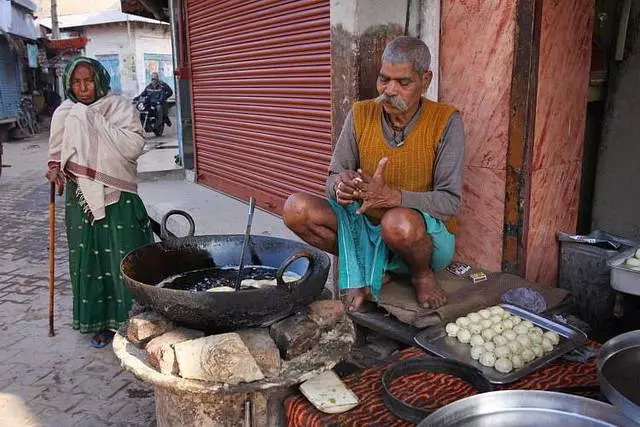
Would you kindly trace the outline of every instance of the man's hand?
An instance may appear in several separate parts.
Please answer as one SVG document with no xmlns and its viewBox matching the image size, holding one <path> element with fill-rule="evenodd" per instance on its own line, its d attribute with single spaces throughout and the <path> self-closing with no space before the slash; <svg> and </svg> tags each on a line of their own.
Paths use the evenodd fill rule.
<svg viewBox="0 0 640 427">
<path fill-rule="evenodd" d="M 358 199 L 355 194 L 356 188 L 355 181 L 360 176 L 355 171 L 345 170 L 338 175 L 334 184 L 334 188 L 336 195 L 336 201 L 342 205 L 347 205 Z"/>
<path fill-rule="evenodd" d="M 64 176 L 59 168 L 55 167 L 57 168 L 52 168 L 47 171 L 45 175 L 46 178 L 49 183 L 55 183 L 58 196 L 60 196 L 63 194 L 64 186 Z"/>
<path fill-rule="evenodd" d="M 379 208 L 392 208 L 401 205 L 401 192 L 387 185 L 384 180 L 384 172 L 389 159 L 385 157 L 380 160 L 373 176 L 363 172 L 362 170 L 358 170 L 359 177 L 356 180 L 356 190 L 355 195 L 363 201 L 361 206 L 357 211 L 358 214 L 364 214 L 368 209 Z"/>
</svg>

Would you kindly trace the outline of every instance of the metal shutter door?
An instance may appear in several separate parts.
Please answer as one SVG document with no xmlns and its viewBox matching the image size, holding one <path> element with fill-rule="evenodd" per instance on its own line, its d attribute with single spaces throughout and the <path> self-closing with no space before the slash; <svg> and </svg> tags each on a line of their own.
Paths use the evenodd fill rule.
<svg viewBox="0 0 640 427">
<path fill-rule="evenodd" d="M 18 106 L 21 98 L 21 85 L 19 73 L 18 63 L 16 58 L 9 48 L 7 41 L 0 34 L 0 120 L 17 117 Z"/>
<path fill-rule="evenodd" d="M 291 193 L 303 191 L 323 195 L 331 151 L 330 39 L 329 0 L 299 1 L 268 0 L 262 1 L 188 1 L 187 6 L 189 50 L 192 75 L 192 91 L 197 177 L 198 182 L 244 200 L 255 194 L 259 206 L 280 214 L 284 202 Z"/>
</svg>

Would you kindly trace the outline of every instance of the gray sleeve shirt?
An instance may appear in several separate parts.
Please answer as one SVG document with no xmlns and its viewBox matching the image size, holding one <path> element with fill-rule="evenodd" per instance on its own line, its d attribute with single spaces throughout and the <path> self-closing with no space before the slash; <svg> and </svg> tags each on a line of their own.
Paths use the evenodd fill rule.
<svg viewBox="0 0 640 427">
<path fill-rule="evenodd" d="M 449 118 L 443 138 L 438 147 L 434 166 L 433 191 L 417 192 L 401 191 L 402 195 L 401 206 L 420 210 L 426 212 L 439 219 L 444 220 L 456 215 L 461 205 L 462 175 L 464 158 L 464 133 L 462 121 L 460 114 L 456 112 Z M 332 156 L 326 187 L 327 194 L 330 198 L 335 199 L 334 185 L 338 174 L 344 170 L 357 170 L 359 166 L 359 154 L 352 114 L 350 111 L 346 119 Z M 400 146 L 402 141 L 398 142 L 394 135 L 394 131 L 384 116 L 380 118 L 383 124 L 383 134 L 388 145 L 393 148 Z M 410 133 L 417 120 L 420 110 L 406 126 L 406 134 Z"/>
</svg>

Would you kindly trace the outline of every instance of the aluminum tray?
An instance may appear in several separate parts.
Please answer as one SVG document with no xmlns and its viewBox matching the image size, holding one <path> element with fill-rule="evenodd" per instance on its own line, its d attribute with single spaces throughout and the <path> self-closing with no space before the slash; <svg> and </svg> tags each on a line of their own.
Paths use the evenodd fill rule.
<svg viewBox="0 0 640 427">
<path fill-rule="evenodd" d="M 608 264 L 611 268 L 611 272 L 610 283 L 612 288 L 621 292 L 634 295 L 640 295 L 640 271 L 624 264 L 627 258 L 633 256 L 638 248 L 635 248 L 621 253 L 615 256 L 608 261 Z"/>
<path fill-rule="evenodd" d="M 614 427 L 638 427 L 639 425 L 626 417 L 609 404 L 579 396 L 554 392 L 526 390 L 510 390 L 484 393 L 459 400 L 437 410 L 420 423 L 417 427 L 429 427 L 442 426 L 455 427 L 472 426 L 547 427 L 590 427 L 601 426 Z"/>
<path fill-rule="evenodd" d="M 559 357 L 582 345 L 586 339 L 586 335 L 581 331 L 571 326 L 557 322 L 546 317 L 532 313 L 516 306 L 508 304 L 500 304 L 501 307 L 510 313 L 529 321 L 543 329 L 555 332 L 560 336 L 560 343 L 550 352 L 518 369 L 505 374 L 498 371 L 491 367 L 486 367 L 471 358 L 469 352 L 470 346 L 459 342 L 455 337 L 449 337 L 445 331 L 445 325 L 436 326 L 425 330 L 417 334 L 414 339 L 417 344 L 427 351 L 443 358 L 450 358 L 473 366 L 479 369 L 492 384 L 504 384 L 513 382 L 533 372 Z"/>
</svg>

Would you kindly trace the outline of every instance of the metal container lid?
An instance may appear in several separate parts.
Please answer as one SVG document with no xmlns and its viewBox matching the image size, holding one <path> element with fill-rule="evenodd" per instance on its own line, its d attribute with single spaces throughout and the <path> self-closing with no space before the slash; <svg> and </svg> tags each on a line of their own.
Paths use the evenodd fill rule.
<svg viewBox="0 0 640 427">
<path fill-rule="evenodd" d="M 537 427 L 541 426 L 550 427 L 593 427 L 597 426 L 636 427 L 640 426 L 620 413 L 614 406 L 595 400 L 573 395 L 555 392 L 528 390 L 509 390 L 484 393 L 456 401 L 436 411 L 420 423 L 419 427 L 445 426 L 450 427 L 461 427 L 465 426 L 482 427 L 486 426 Z"/>
</svg>

